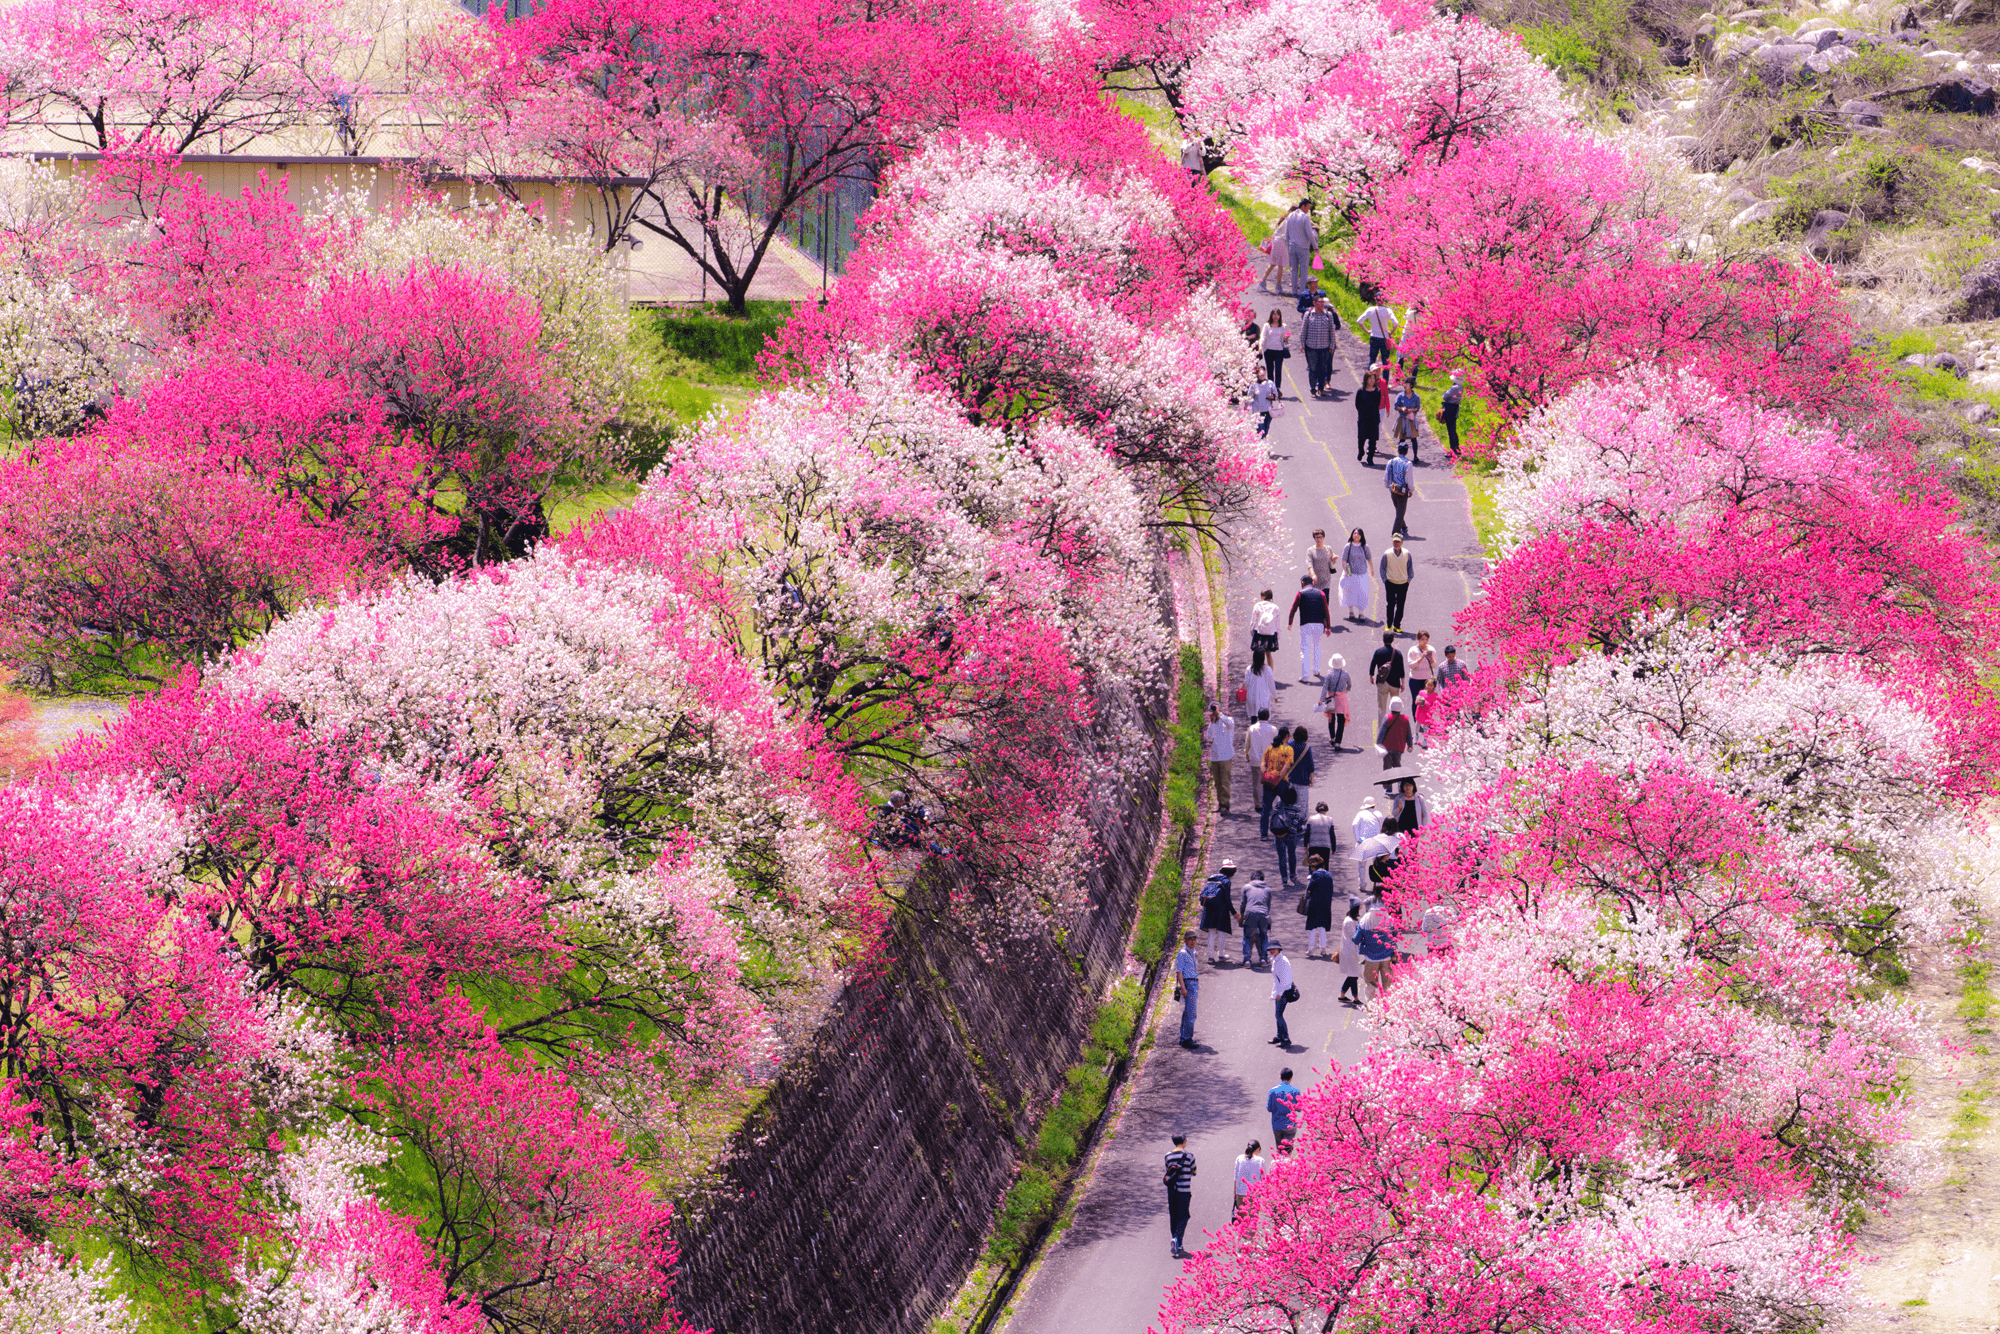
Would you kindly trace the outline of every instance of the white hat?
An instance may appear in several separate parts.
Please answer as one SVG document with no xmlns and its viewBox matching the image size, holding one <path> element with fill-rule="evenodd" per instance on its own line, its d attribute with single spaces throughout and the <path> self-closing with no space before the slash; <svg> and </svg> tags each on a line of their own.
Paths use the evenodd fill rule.
<svg viewBox="0 0 2000 1334">
<path fill-rule="evenodd" d="M 1371 810 L 1377 808 L 1377 802 L 1372 796 L 1364 799 L 1361 805 L 1362 809 L 1367 809 Z"/>
<path fill-rule="evenodd" d="M 1390 706 L 1392 711 L 1401 711 L 1404 707 L 1404 702 L 1400 696 L 1391 699 Z"/>
<path fill-rule="evenodd" d="M 1344 668 L 1344 657 L 1338 654 L 1334 654 L 1330 656 L 1330 661 L 1333 665 Z"/>
</svg>

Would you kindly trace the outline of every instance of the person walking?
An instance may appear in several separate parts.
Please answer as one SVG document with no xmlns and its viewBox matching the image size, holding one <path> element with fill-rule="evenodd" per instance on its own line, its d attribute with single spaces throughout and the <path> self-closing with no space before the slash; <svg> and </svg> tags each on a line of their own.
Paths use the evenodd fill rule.
<svg viewBox="0 0 2000 1334">
<path fill-rule="evenodd" d="M 1272 590 L 1268 588 L 1261 591 L 1258 601 L 1254 603 L 1250 613 L 1251 649 L 1274 655 L 1278 647 L 1279 611 Z"/>
<path fill-rule="evenodd" d="M 1331 631 L 1330 609 L 1326 593 L 1316 586 L 1312 575 L 1301 575 L 1300 586 L 1285 620 L 1288 629 L 1296 618 L 1300 632 L 1300 683 L 1316 682 L 1321 674 L 1319 657 L 1322 635 Z"/>
<path fill-rule="evenodd" d="M 1281 274 L 1287 257 L 1285 241 L 1283 235 L 1283 220 L 1260 248 L 1267 261 L 1263 274 L 1258 283 L 1259 289 L 1268 293 L 1276 290 L 1270 285 L 1275 278 L 1282 282 Z"/>
<path fill-rule="evenodd" d="M 1269 934 L 1272 892 L 1259 870 L 1245 887 L 1239 923 L 1243 930 L 1242 952 L 1244 965 L 1249 965 L 1252 947 L 1256 948 L 1259 966 L 1269 963 Z"/>
<path fill-rule="evenodd" d="M 1414 492 L 1414 479 L 1412 466 L 1407 458 L 1408 444 L 1398 444 L 1397 456 L 1389 461 L 1384 474 L 1385 486 L 1391 499 L 1395 514 L 1391 534 L 1407 538 L 1409 536 L 1406 512 L 1408 503 Z"/>
<path fill-rule="evenodd" d="M 1254 712 L 1255 720 L 1246 735 L 1244 757 L 1257 767 L 1257 772 L 1261 773 L 1262 752 L 1270 746 L 1278 731 L 1277 725 L 1270 722 L 1268 710 Z M 1253 780 L 1253 791 L 1261 800 L 1261 794 L 1255 786 L 1257 780 Z"/>
<path fill-rule="evenodd" d="M 1458 423 L 1463 394 L 1463 375 L 1459 372 L 1453 372 L 1450 378 L 1450 385 L 1443 395 L 1441 401 L 1441 420 L 1446 430 L 1448 455 L 1457 459 L 1460 449 Z"/>
<path fill-rule="evenodd" d="M 1383 826 L 1399 835 L 1417 832 L 1428 820 L 1428 805 L 1418 792 L 1415 778 L 1405 778 L 1399 783 L 1397 792 L 1391 799 L 1390 813 Z"/>
<path fill-rule="evenodd" d="M 1357 459 L 1371 466 L 1375 464 L 1380 432 L 1380 416 L 1383 406 L 1383 397 L 1380 376 L 1372 367 L 1365 375 L 1361 386 L 1353 397 L 1356 414 Z"/>
<path fill-rule="evenodd" d="M 1356 850 L 1382 832 L 1384 822 L 1376 799 L 1372 796 L 1363 799 L 1352 821 L 1351 829 Z"/>
<path fill-rule="evenodd" d="M 1339 553 L 1325 543 L 1325 529 L 1315 529 L 1312 534 L 1313 545 L 1305 550 L 1305 561 L 1315 587 L 1330 598 L 1333 593 L 1333 576 Z"/>
<path fill-rule="evenodd" d="M 1399 454 L 1406 445 L 1412 463 L 1420 463 L 1419 450 L 1419 424 L 1421 416 L 1421 401 L 1410 381 L 1406 380 L 1393 400 L 1395 414 L 1394 438 L 1398 443 Z"/>
<path fill-rule="evenodd" d="M 1259 421 L 1257 432 L 1259 439 L 1267 438 L 1275 408 L 1275 404 L 1280 395 L 1278 386 L 1268 374 L 1266 378 L 1255 385 L 1250 393 L 1249 408 L 1251 412 L 1258 415 Z"/>
<path fill-rule="evenodd" d="M 1362 916 L 1362 904 L 1358 901 L 1351 901 L 1341 922 L 1338 960 L 1342 981 L 1339 1000 L 1341 1005 L 1357 1009 L 1361 1003 L 1359 988 L 1363 970 L 1358 941 L 1359 922 Z"/>
<path fill-rule="evenodd" d="M 1372 304 L 1359 315 L 1357 329 L 1366 331 L 1369 337 L 1368 362 L 1371 367 L 1381 366 L 1387 364 L 1391 343 L 1391 339 L 1401 322 L 1390 308 L 1377 304 Z"/>
<path fill-rule="evenodd" d="M 1344 657 L 1335 653 L 1329 660 L 1329 667 L 1323 678 L 1321 694 L 1317 706 L 1318 710 L 1326 715 L 1331 746 L 1335 754 L 1340 753 L 1350 714 L 1350 695 L 1353 680 L 1346 669 Z"/>
<path fill-rule="evenodd" d="M 1235 755 L 1235 723 L 1232 717 L 1222 712 L 1218 706 L 1210 705 L 1208 722 L 1204 730 L 1204 755 L 1209 765 L 1218 814 L 1226 818 L 1230 813 L 1232 772 Z"/>
<path fill-rule="evenodd" d="M 1304 292 L 1312 258 L 1320 243 L 1319 234 L 1310 214 L 1310 199 L 1302 199 L 1293 208 L 1281 225 L 1290 264 L 1291 294 Z"/>
<path fill-rule="evenodd" d="M 1319 856 L 1322 865 L 1331 866 L 1337 846 L 1337 821 L 1330 813 L 1328 803 L 1321 801 L 1316 804 L 1313 814 L 1308 818 L 1305 839 L 1305 848 L 1309 866 L 1313 856 Z"/>
<path fill-rule="evenodd" d="M 1388 916 L 1379 905 L 1370 907 L 1362 916 L 1357 933 L 1357 945 L 1363 969 L 1363 978 L 1374 996 L 1386 991 L 1394 950 Z"/>
<path fill-rule="evenodd" d="M 1261 1142 L 1253 1138 L 1236 1161 L 1234 1173 L 1234 1196 L 1231 1218 L 1232 1223 L 1237 1221 L 1246 1207 L 1249 1194 L 1263 1173 L 1266 1164 L 1261 1154 Z"/>
<path fill-rule="evenodd" d="M 1317 398 L 1324 393 L 1330 382 L 1337 331 L 1342 327 L 1339 316 L 1322 295 L 1316 295 L 1311 308 L 1303 316 L 1302 339 L 1308 371 L 1310 393 Z"/>
<path fill-rule="evenodd" d="M 1184 1004 L 1180 1028 L 1179 1043 L 1183 1048 L 1194 1049 L 1194 1030 L 1197 1014 L 1199 983 L 1199 969 L 1196 951 L 1196 933 L 1187 930 L 1182 937 L 1182 948 L 1177 952 L 1174 962 L 1174 998 Z"/>
<path fill-rule="evenodd" d="M 1271 1118 L 1275 1153 L 1289 1154 L 1296 1134 L 1296 1107 L 1302 1091 L 1292 1082 L 1294 1071 L 1287 1066 L 1281 1070 L 1278 1083 L 1267 1093 L 1266 1109 Z"/>
<path fill-rule="evenodd" d="M 1244 698 L 1247 709 L 1254 714 L 1266 715 L 1274 702 L 1277 683 L 1274 670 L 1269 663 L 1269 655 L 1263 650 L 1255 650 L 1252 654 L 1243 679 Z"/>
<path fill-rule="evenodd" d="M 1288 888 L 1296 880 L 1298 846 L 1306 830 L 1307 818 L 1298 801 L 1298 789 L 1288 782 L 1281 786 L 1275 800 L 1271 820 L 1271 829 L 1282 884 Z"/>
<path fill-rule="evenodd" d="M 1278 387 L 1277 398 L 1283 399 L 1282 389 L 1284 365 L 1289 358 L 1290 331 L 1285 328 L 1282 309 L 1274 307 L 1270 312 L 1261 333 L 1261 346 L 1266 372 L 1266 379 Z"/>
<path fill-rule="evenodd" d="M 1378 885 L 1388 866 L 1394 862 L 1399 852 L 1400 838 L 1395 832 L 1384 827 L 1357 846 L 1354 856 L 1357 863 L 1357 895 L 1365 900 L 1376 897 Z"/>
<path fill-rule="evenodd" d="M 1282 726 L 1274 731 L 1272 741 L 1260 758 L 1260 815 L 1259 838 L 1270 838 L 1270 819 L 1279 788 L 1287 782 L 1294 756 L 1289 740 L 1289 734 Z"/>
<path fill-rule="evenodd" d="M 1391 698 L 1400 692 L 1404 683 L 1405 662 L 1402 654 L 1395 646 L 1395 635 L 1386 631 L 1382 637 L 1382 647 L 1375 651 L 1370 660 L 1369 676 L 1376 689 L 1378 701 L 1378 724 L 1387 717 Z"/>
<path fill-rule="evenodd" d="M 1442 690 L 1457 683 L 1471 678 L 1472 672 L 1458 659 L 1456 645 L 1447 645 L 1444 651 L 1445 655 L 1444 661 L 1440 666 L 1433 685 L 1433 690 Z"/>
<path fill-rule="evenodd" d="M 1291 769 L 1287 776 L 1288 782 L 1299 792 L 1299 806 L 1303 818 L 1305 807 L 1305 794 L 1316 776 L 1316 760 L 1310 749 L 1308 729 L 1301 724 L 1293 728 L 1290 740 L 1294 755 Z"/>
<path fill-rule="evenodd" d="M 1225 859 L 1218 871 L 1206 880 L 1199 891 L 1202 914 L 1200 927 L 1207 932 L 1208 962 L 1212 965 L 1221 963 L 1222 939 L 1235 935 L 1232 879 L 1236 869 L 1233 860 Z"/>
<path fill-rule="evenodd" d="M 1379 570 L 1385 592 L 1384 626 L 1393 634 L 1402 630 L 1401 622 L 1414 572 L 1414 555 L 1404 550 L 1403 537 L 1399 535 L 1392 538 L 1392 548 L 1381 556 Z"/>
<path fill-rule="evenodd" d="M 1413 727 L 1405 711 L 1403 699 L 1398 695 L 1390 700 L 1390 712 L 1377 731 L 1377 745 L 1383 754 L 1383 770 L 1400 769 L 1405 754 L 1411 747 Z"/>
<path fill-rule="evenodd" d="M 1340 578 L 1339 596 L 1348 622 L 1365 621 L 1370 599 L 1370 585 L 1373 572 L 1373 560 L 1364 529 L 1353 528 L 1339 556 Z"/>
<path fill-rule="evenodd" d="M 1162 1181 L 1166 1189 L 1172 1243 L 1171 1256 L 1176 1259 L 1191 1258 L 1182 1245 L 1191 1214 L 1192 1184 L 1197 1171 L 1196 1157 L 1186 1148 L 1187 1135 L 1177 1132 L 1171 1138 L 1173 1149 L 1165 1157 Z"/>
<path fill-rule="evenodd" d="M 1289 1049 L 1291 1042 L 1285 1011 L 1288 1005 L 1299 999 L 1299 993 L 1293 985 L 1292 965 L 1284 952 L 1282 943 L 1275 942 L 1270 946 L 1272 993 L 1277 1031 L 1270 1043 Z"/>
<path fill-rule="evenodd" d="M 1181 164 L 1190 176 L 1191 184 L 1202 185 L 1207 181 L 1202 144 L 1192 139 L 1184 142 L 1180 157 Z"/>
<path fill-rule="evenodd" d="M 1431 638 L 1428 630 L 1420 630 L 1413 645 L 1406 653 L 1406 676 L 1410 708 L 1414 716 L 1423 691 L 1431 686 L 1440 668 L 1436 651 L 1431 644 Z"/>
<path fill-rule="evenodd" d="M 1328 937 L 1333 921 L 1333 906 L 1336 895 L 1335 881 L 1330 869 L 1330 850 L 1324 853 L 1316 850 L 1308 856 L 1309 875 L 1304 897 L 1307 958 L 1315 958 L 1315 951 L 1321 957 L 1330 959 Z"/>
</svg>

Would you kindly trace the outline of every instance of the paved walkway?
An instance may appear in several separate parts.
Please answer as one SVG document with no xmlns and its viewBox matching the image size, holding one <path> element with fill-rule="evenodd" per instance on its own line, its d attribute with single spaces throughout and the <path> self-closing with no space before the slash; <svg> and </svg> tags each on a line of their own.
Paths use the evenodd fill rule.
<svg viewBox="0 0 2000 1334">
<path fill-rule="evenodd" d="M 1286 1064 L 1307 1087 L 1333 1063 L 1359 1060 L 1367 1045 L 1367 1017 L 1340 1007 L 1338 963 L 1304 958 L 1304 934 L 1292 894 L 1278 894 L 1272 935 L 1286 944 L 1302 999 L 1287 1010 L 1293 1045 L 1284 1052 L 1266 1043 L 1275 1032 L 1268 971 L 1234 964 L 1203 970 L 1195 1051 L 1177 1046 L 1180 1005 L 1168 1001 L 1157 1016 L 1153 1046 L 1118 1124 L 1112 1128 L 1070 1224 L 1017 1300 L 1006 1334 L 1142 1334 L 1181 1267 L 1171 1256 L 1160 1164 L 1175 1130 L 1186 1131 L 1198 1164 L 1188 1245 L 1228 1222 L 1234 1160 L 1250 1138 L 1272 1141 L 1264 1096 Z M 1287 368 L 1285 414 L 1273 422 L 1271 443 L 1285 497 L 1285 520 L 1302 553 L 1317 525 L 1337 549 L 1351 527 L 1363 526 L 1377 555 L 1386 547 L 1393 511 L 1380 468 L 1357 464 L 1352 403 L 1366 344 L 1344 336 L 1330 399 L 1304 399 L 1304 362 L 1296 353 Z M 1347 625 L 1336 611 L 1329 652 L 1342 654 L 1357 683 L 1346 749 L 1331 755 L 1323 718 L 1312 711 L 1319 687 L 1298 684 L 1297 631 L 1281 636 L 1274 720 L 1308 726 L 1319 770 L 1307 802 L 1326 801 L 1340 823 L 1340 855 L 1351 853 L 1350 819 L 1383 774 L 1373 744 L 1375 694 L 1364 682 L 1368 657 L 1381 643 L 1379 580 L 1370 625 Z M 1485 567 L 1463 489 L 1442 462 L 1443 450 L 1427 441 L 1408 515 L 1418 562 L 1400 646 L 1407 647 L 1417 629 L 1430 629 L 1440 652 Z M 1232 816 L 1218 827 L 1210 865 L 1232 855 L 1239 867 L 1238 887 L 1260 867 L 1278 884 L 1272 844 L 1258 838 L 1249 765 L 1238 757 Z M 1270 586 L 1287 607 L 1304 566 L 1232 572 L 1229 591 L 1228 699 L 1248 660 L 1247 615 L 1259 589 Z M 1434 374 L 1423 383 L 1427 411 L 1443 387 Z M 1276 299 L 1252 293 L 1262 319 Z M 1422 773 L 1421 750 L 1400 772 Z M 1239 746 L 1246 724 L 1237 705 Z"/>
</svg>

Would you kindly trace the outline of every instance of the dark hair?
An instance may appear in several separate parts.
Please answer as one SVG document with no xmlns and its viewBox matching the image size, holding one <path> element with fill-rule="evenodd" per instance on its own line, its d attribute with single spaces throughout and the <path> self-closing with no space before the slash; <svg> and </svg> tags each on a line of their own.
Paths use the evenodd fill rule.
<svg viewBox="0 0 2000 1334">
<path fill-rule="evenodd" d="M 1261 1149 L 1261 1141 L 1253 1139 L 1245 1146 L 1244 1155 L 1248 1157 L 1254 1157 Z"/>
<path fill-rule="evenodd" d="M 1257 715 L 1258 721 L 1268 721 L 1269 717 L 1269 709 L 1260 709 Z"/>
<path fill-rule="evenodd" d="M 1362 905 L 1358 902 L 1353 902 L 1350 905 L 1347 915 L 1348 919 L 1357 920 L 1362 916 Z"/>
<path fill-rule="evenodd" d="M 1382 637 L 1383 645 L 1393 647 L 1395 640 L 1395 635 L 1391 632 L 1385 632 Z"/>
<path fill-rule="evenodd" d="M 1327 802 L 1319 802 L 1316 807 L 1316 811 L 1327 811 L 1329 808 Z"/>
<path fill-rule="evenodd" d="M 1309 575 L 1301 575 L 1300 579 L 1300 583 L 1302 587 L 1309 585 L 1313 582 L 1313 576 Z"/>
<path fill-rule="evenodd" d="M 1309 735 L 1305 726 L 1299 725 L 1294 728 L 1293 735 L 1293 741 L 1298 742 L 1309 740 Z"/>
<path fill-rule="evenodd" d="M 1273 590 L 1267 588 L 1261 591 L 1260 597 L 1266 600 L 1273 598 Z"/>
<path fill-rule="evenodd" d="M 1289 1067 L 1281 1068 L 1280 1077 L 1281 1081 L 1291 1081 L 1294 1071 Z"/>
<path fill-rule="evenodd" d="M 1171 1137 L 1171 1142 L 1177 1146 L 1184 1145 L 1187 1139 L 1186 1133 L 1174 1133 Z"/>
<path fill-rule="evenodd" d="M 1399 455 L 1404 455 L 1408 453 L 1408 441 L 1398 442 L 1397 451 Z"/>
<path fill-rule="evenodd" d="M 1250 668 L 1253 674 L 1261 673 L 1267 662 L 1267 655 L 1264 649 L 1253 650 Z"/>
<path fill-rule="evenodd" d="M 1349 541 L 1351 542 L 1358 536 L 1360 540 L 1360 545 L 1367 546 L 1367 540 L 1365 534 L 1365 530 L 1358 526 L 1350 530 Z"/>
<path fill-rule="evenodd" d="M 1322 868 L 1326 865 L 1324 857 L 1317 853 L 1309 855 L 1308 862 L 1309 866 L 1315 868 Z"/>
</svg>

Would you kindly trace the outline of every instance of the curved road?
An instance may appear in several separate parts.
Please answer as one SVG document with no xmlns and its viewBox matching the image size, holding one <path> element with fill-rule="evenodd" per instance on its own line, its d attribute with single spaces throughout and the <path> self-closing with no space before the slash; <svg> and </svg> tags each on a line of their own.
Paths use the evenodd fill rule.
<svg viewBox="0 0 2000 1334">
<path fill-rule="evenodd" d="M 1338 1005 L 1338 964 L 1304 957 L 1304 934 L 1290 894 L 1278 894 L 1272 936 L 1285 942 L 1302 999 L 1287 1010 L 1293 1045 L 1283 1053 L 1267 1043 L 1274 1030 L 1268 971 L 1229 963 L 1212 970 L 1204 960 L 1195 1051 L 1177 1046 L 1180 1006 L 1169 999 L 1155 1018 L 1154 1041 L 1118 1122 L 1109 1130 L 1070 1222 L 1012 1306 L 1005 1334 L 1140 1334 L 1153 1324 L 1162 1296 L 1181 1271 L 1170 1250 L 1161 1170 L 1172 1132 L 1185 1131 L 1198 1165 L 1187 1245 L 1196 1251 L 1206 1231 L 1226 1224 L 1231 1203 L 1233 1162 L 1250 1138 L 1271 1142 L 1264 1096 L 1286 1064 L 1307 1087 L 1334 1062 L 1354 1062 L 1366 1048 L 1368 1019 Z M 1353 399 L 1367 345 L 1343 332 L 1330 398 L 1305 398 L 1305 361 L 1297 351 L 1286 367 L 1285 414 L 1273 421 L 1270 442 L 1283 492 L 1285 521 L 1301 554 L 1318 525 L 1337 549 L 1352 526 L 1365 528 L 1376 556 L 1385 549 L 1393 512 L 1381 469 L 1356 462 Z M 1336 610 L 1327 652 L 1342 654 L 1356 681 L 1346 750 L 1331 756 L 1323 717 L 1311 711 L 1319 687 L 1298 684 L 1297 630 L 1281 635 L 1274 720 L 1308 726 L 1319 770 L 1307 802 L 1326 801 L 1340 824 L 1340 857 L 1351 852 L 1350 819 L 1383 773 L 1374 749 L 1375 696 L 1365 681 L 1367 658 L 1380 643 L 1381 589 L 1377 579 L 1369 625 L 1347 624 Z M 1465 493 L 1427 433 L 1408 516 L 1417 563 L 1399 647 L 1407 648 L 1416 630 L 1429 628 L 1440 653 L 1485 568 Z M 1247 721 L 1237 704 L 1239 748 L 1231 815 L 1216 831 L 1210 866 L 1234 856 L 1239 887 L 1260 867 L 1278 884 L 1272 844 L 1259 839 L 1251 788 L 1253 770 L 1239 752 Z M 1229 591 L 1228 699 L 1248 660 L 1247 615 L 1259 589 L 1269 586 L 1286 607 L 1305 567 L 1231 572 Z M 1422 382 L 1426 411 L 1433 411 L 1443 383 L 1434 372 Z M 1252 291 L 1260 319 L 1281 299 Z M 1413 752 L 1402 773 L 1422 773 L 1422 752 Z M 1290 298 L 1283 299 L 1288 327 L 1298 328 Z M 1342 860 L 1333 871 L 1352 874 L 1353 862 Z"/>
</svg>

